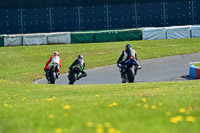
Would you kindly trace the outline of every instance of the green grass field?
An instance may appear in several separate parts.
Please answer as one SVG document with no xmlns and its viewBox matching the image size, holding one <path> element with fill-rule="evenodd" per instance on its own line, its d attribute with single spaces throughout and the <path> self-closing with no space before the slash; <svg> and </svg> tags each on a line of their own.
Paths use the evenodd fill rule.
<svg viewBox="0 0 200 133">
<path fill-rule="evenodd" d="M 192 81 L 145 83 L 123 84 L 99 85 L 41 85 L 31 84 L 32 81 L 44 77 L 43 69 L 46 62 L 55 50 L 59 51 L 62 61 L 62 67 L 61 72 L 66 73 L 69 66 L 78 54 L 84 54 L 87 69 L 111 64 L 115 64 L 126 43 L 131 43 L 138 53 L 139 60 L 174 55 L 200 52 L 200 38 L 198 39 L 187 39 L 165 40 L 117 42 L 108 43 L 86 44 L 55 45 L 11 47 L 0 47 L 0 53 L 1 57 L 0 72 L 0 133 L 134 133 L 145 133 L 143 132 L 153 133 L 157 132 L 162 133 L 199 133 L 200 129 L 199 125 L 200 121 L 200 83 L 197 79 Z"/>
</svg>

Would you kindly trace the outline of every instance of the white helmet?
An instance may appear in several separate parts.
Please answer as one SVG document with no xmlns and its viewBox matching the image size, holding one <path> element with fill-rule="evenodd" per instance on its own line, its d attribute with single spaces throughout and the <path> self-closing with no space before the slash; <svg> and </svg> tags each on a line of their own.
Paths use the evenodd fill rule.
<svg viewBox="0 0 200 133">
<path fill-rule="evenodd" d="M 56 50 L 54 53 L 54 56 L 59 56 L 59 54 Z"/>
</svg>

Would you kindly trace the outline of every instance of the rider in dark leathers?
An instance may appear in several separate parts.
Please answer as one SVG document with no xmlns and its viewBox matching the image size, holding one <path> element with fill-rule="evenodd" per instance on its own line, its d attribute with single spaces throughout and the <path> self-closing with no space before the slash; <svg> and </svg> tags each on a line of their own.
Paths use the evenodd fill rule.
<svg viewBox="0 0 200 133">
<path fill-rule="evenodd" d="M 82 55 L 78 55 L 78 59 L 77 59 L 73 62 L 69 68 L 70 71 L 68 72 L 71 73 L 72 73 L 73 69 L 73 66 L 77 66 L 76 65 L 81 67 L 82 69 L 81 73 L 83 73 L 78 77 L 77 81 L 78 80 L 83 77 L 86 77 L 87 75 L 88 74 L 84 71 L 85 67 L 85 61 L 83 60 L 83 56 Z M 71 74 L 69 74 L 69 75 L 70 75 Z"/>
<path fill-rule="evenodd" d="M 124 68 L 123 65 L 127 65 L 126 64 L 129 59 L 133 59 L 135 62 L 136 67 L 135 68 L 135 74 L 137 74 L 137 70 L 140 69 L 141 69 L 141 67 L 137 60 L 137 55 L 135 50 L 133 48 L 132 50 L 132 45 L 131 44 L 127 44 L 126 47 L 127 48 L 123 51 L 122 52 L 122 53 L 117 62 L 117 66 L 120 67 L 119 63 L 120 64 L 122 65 L 121 68 L 121 74 L 123 77 L 123 72 Z M 125 60 L 123 61 L 122 61 L 124 56 L 125 56 Z"/>
</svg>

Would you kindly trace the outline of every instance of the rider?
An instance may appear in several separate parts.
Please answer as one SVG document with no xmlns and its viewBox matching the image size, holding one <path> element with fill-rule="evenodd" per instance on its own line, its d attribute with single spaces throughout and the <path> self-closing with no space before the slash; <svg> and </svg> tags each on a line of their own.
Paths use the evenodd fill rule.
<svg viewBox="0 0 200 133">
<path fill-rule="evenodd" d="M 86 77 L 87 75 L 88 74 L 84 71 L 85 67 L 85 61 L 83 59 L 83 55 L 79 54 L 81 55 L 78 55 L 78 58 L 73 62 L 69 68 L 70 71 L 68 72 L 71 73 L 73 72 L 73 67 L 76 66 L 80 66 L 82 68 L 81 73 L 82 73 L 78 78 L 78 80 L 83 77 Z"/>
<path fill-rule="evenodd" d="M 56 63 L 58 64 L 57 70 L 58 72 L 56 75 L 58 79 L 58 75 L 60 75 L 60 70 L 59 70 L 61 67 L 61 60 L 59 56 L 59 54 L 56 50 L 54 53 L 54 56 L 51 56 L 50 58 L 46 63 L 44 70 L 46 73 L 48 77 L 49 68 L 51 67 L 48 66 L 51 61 L 51 64 Z"/>
<path fill-rule="evenodd" d="M 126 44 L 125 48 L 127 48 L 123 51 L 122 52 L 122 53 L 117 62 L 117 66 L 119 67 L 120 65 L 118 64 L 121 64 L 122 66 L 122 72 L 123 70 L 123 65 L 127 65 L 126 64 L 127 60 L 132 59 L 135 61 L 136 68 L 135 69 L 135 74 L 137 74 L 137 70 L 140 69 L 141 69 L 141 67 L 137 60 L 137 55 L 135 50 L 133 48 L 132 50 L 132 45 L 130 44 Z M 125 56 L 125 60 L 123 61 L 122 61 L 124 56 Z"/>
</svg>

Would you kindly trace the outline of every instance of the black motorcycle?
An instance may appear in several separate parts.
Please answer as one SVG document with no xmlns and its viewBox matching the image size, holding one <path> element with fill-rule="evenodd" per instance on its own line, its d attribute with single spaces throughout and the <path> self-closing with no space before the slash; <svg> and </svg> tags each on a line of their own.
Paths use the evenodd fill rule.
<svg viewBox="0 0 200 133">
<path fill-rule="evenodd" d="M 55 84 L 56 79 L 58 79 L 58 70 L 59 64 L 58 63 L 54 63 L 49 67 L 48 67 L 45 69 L 46 73 L 46 79 L 48 80 L 48 84 Z"/>
<path fill-rule="evenodd" d="M 73 66 L 72 70 L 69 74 L 68 77 L 70 86 L 71 85 L 73 85 L 76 80 L 78 80 L 83 77 L 81 73 L 82 69 L 80 66 L 76 65 L 74 66 Z"/>
<path fill-rule="evenodd" d="M 125 65 L 119 64 L 118 65 L 121 75 L 122 81 L 122 83 L 127 83 L 125 82 L 132 83 L 133 83 L 135 79 L 137 69 L 138 69 L 136 66 L 136 62 L 132 59 L 128 59 L 125 63 Z"/>
</svg>

